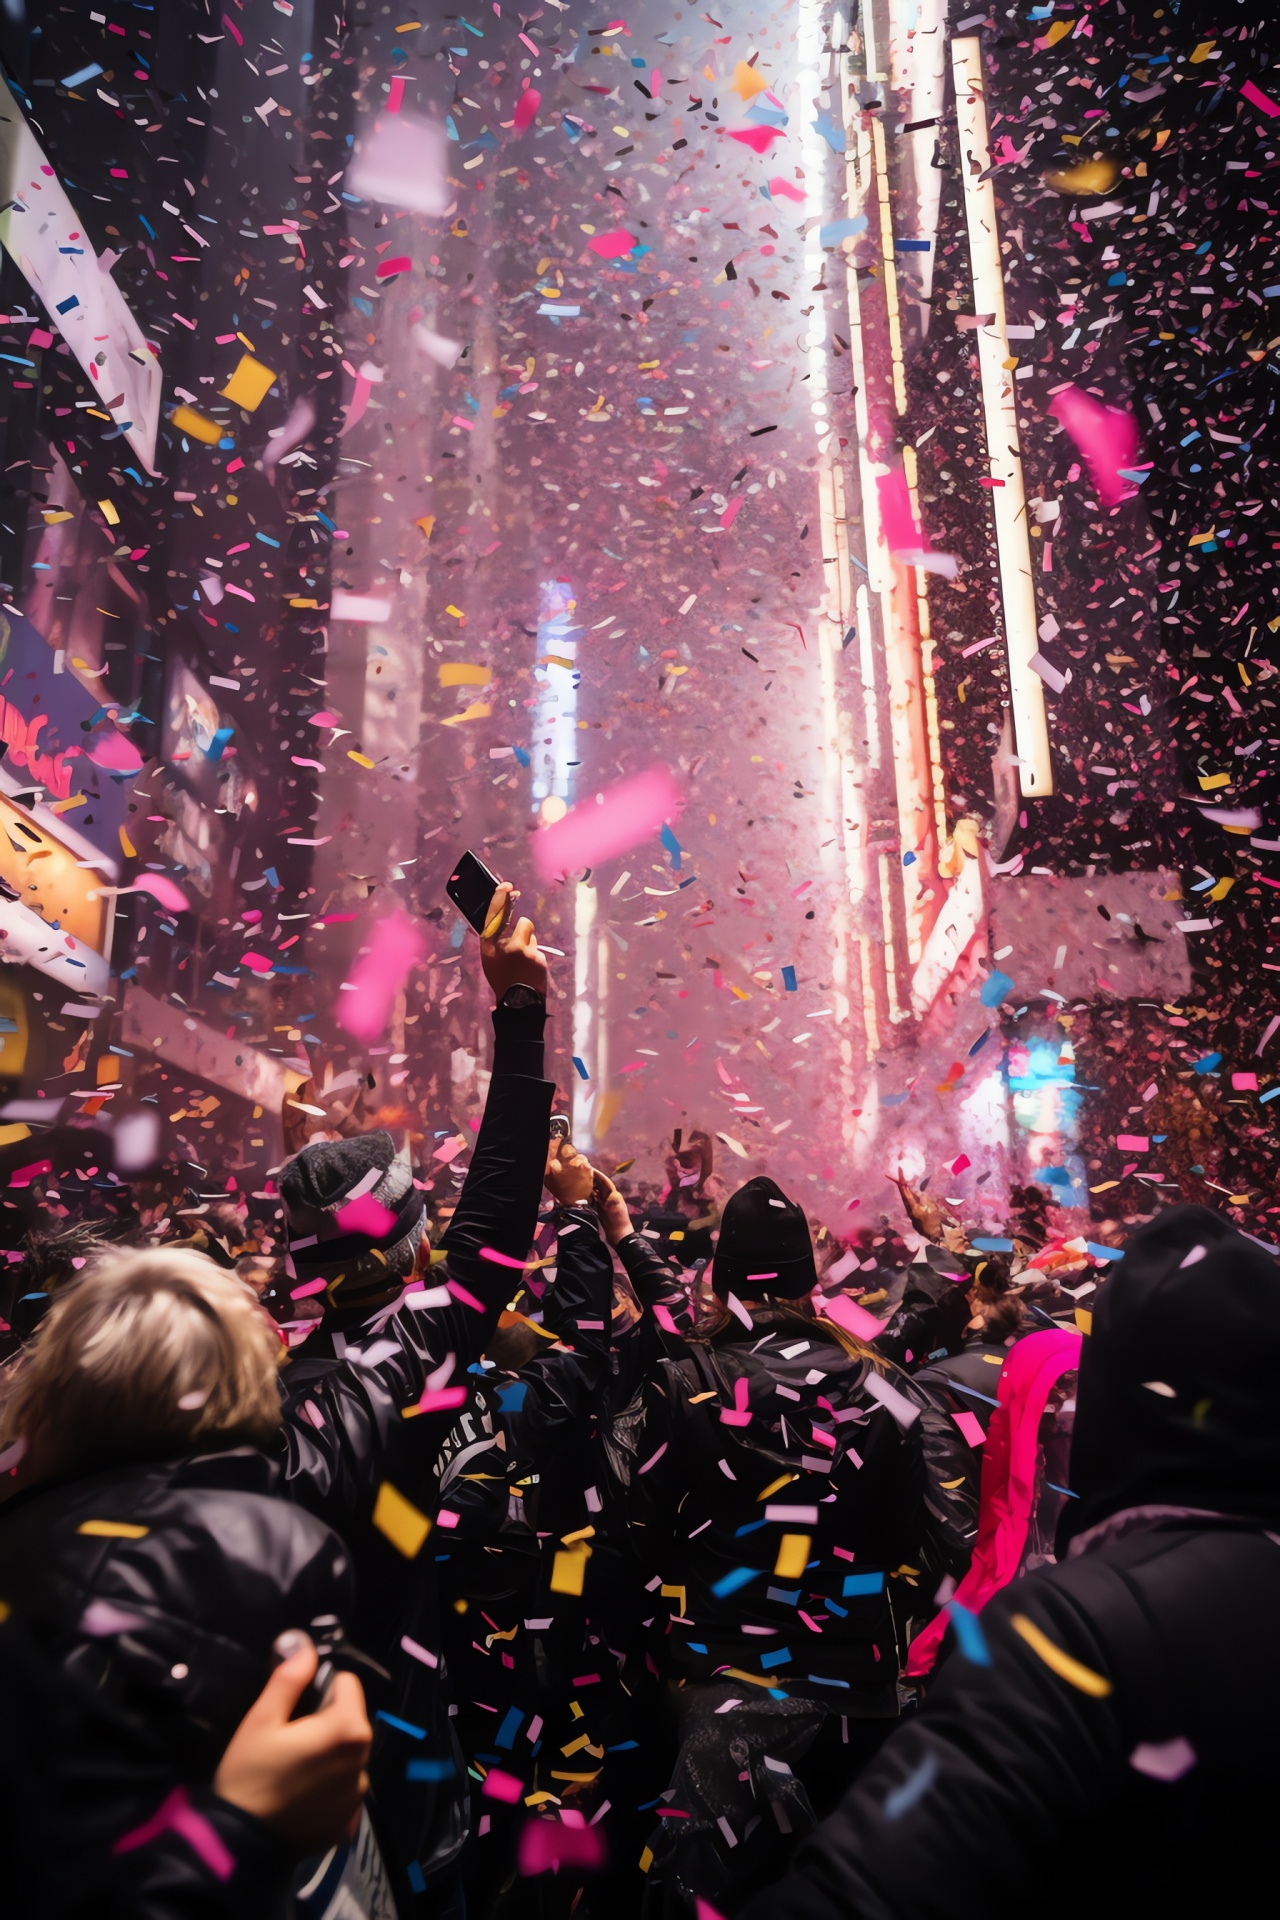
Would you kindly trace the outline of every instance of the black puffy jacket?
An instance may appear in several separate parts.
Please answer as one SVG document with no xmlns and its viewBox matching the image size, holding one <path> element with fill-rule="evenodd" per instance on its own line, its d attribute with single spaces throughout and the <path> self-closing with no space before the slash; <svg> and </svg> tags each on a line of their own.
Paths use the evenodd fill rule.
<svg viewBox="0 0 1280 1920">
<path fill-rule="evenodd" d="M 254 1448 L 243 1447 L 166 1462 L 118 1465 L 87 1476 L 32 1486 L 0 1509 L 0 1594 L 18 1609 L 44 1653 L 156 1739 L 181 1779 L 209 1781 L 231 1735 L 271 1674 L 273 1640 L 287 1628 L 302 1628 L 323 1639 L 318 1621 L 348 1623 L 354 1612 L 354 1586 L 348 1550 L 336 1534 L 315 1517 L 279 1497 L 280 1471 Z"/>
<path fill-rule="evenodd" d="M 1199 1920 L 1206 1912 L 1251 1909 L 1274 1875 L 1272 1833 L 1280 1779 L 1280 1661 L 1273 1627 L 1280 1607 L 1280 1268 L 1263 1250 L 1205 1208 L 1176 1207 L 1136 1233 L 1100 1294 L 1082 1354 L 1071 1459 L 1072 1493 L 1057 1535 L 1061 1560 L 1004 1589 L 967 1629 L 918 1714 L 898 1728 L 837 1810 L 799 1849 L 792 1874 L 745 1909 L 747 1920 L 1007 1920 L 1027 1911 L 1072 1920 L 1085 1910 L 1106 1920 Z"/>
<path fill-rule="evenodd" d="M 899 1629 L 891 1607 L 891 1578 L 903 1565 L 915 1567 L 924 1527 L 924 1477 L 918 1406 L 868 1360 L 846 1350 L 826 1324 L 784 1311 L 757 1317 L 750 1330 L 734 1321 L 711 1342 L 690 1342 L 684 1291 L 644 1237 L 624 1238 L 617 1250 L 656 1330 L 660 1356 L 646 1396 L 645 1424 L 634 1482 L 636 1517 L 647 1527 L 664 1594 L 674 1601 L 668 1650 L 675 1669 L 688 1677 L 707 1678 L 726 1669 L 774 1686 L 800 1680 L 829 1688 L 837 1712 L 896 1715 Z"/>
</svg>

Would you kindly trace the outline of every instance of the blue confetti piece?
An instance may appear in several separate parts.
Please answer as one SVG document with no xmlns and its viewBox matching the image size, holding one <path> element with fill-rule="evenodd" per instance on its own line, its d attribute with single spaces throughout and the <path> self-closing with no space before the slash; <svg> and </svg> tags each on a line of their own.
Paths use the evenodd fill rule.
<svg viewBox="0 0 1280 1920">
<path fill-rule="evenodd" d="M 517 1413 L 522 1411 L 528 1389 L 526 1382 L 514 1381 L 498 1389 L 499 1404 L 503 1413 Z"/>
<path fill-rule="evenodd" d="M 235 730 L 229 727 L 221 727 L 215 732 L 205 753 L 206 759 L 215 762 L 219 761 L 232 738 Z"/>
<path fill-rule="evenodd" d="M 1200 1073 L 1208 1073 L 1213 1071 L 1221 1064 L 1222 1056 L 1220 1052 L 1212 1052 L 1203 1056 L 1193 1064 L 1193 1071 Z"/>
<path fill-rule="evenodd" d="M 981 1237 L 971 1239 L 970 1244 L 976 1249 L 986 1252 L 1013 1252 L 1013 1246 L 1012 1239 L 1000 1237 Z"/>
<path fill-rule="evenodd" d="M 586 1082 L 590 1077 L 589 1072 L 582 1060 L 577 1056 L 572 1057 L 573 1064 L 581 1079 Z"/>
<path fill-rule="evenodd" d="M 986 1666 L 991 1665 L 991 1656 L 977 1615 L 952 1599 L 948 1604 L 948 1609 L 962 1656 L 974 1664 Z"/>
<path fill-rule="evenodd" d="M 411 1859 L 408 1863 L 406 1869 L 406 1876 L 415 1894 L 425 1892 L 426 1886 L 426 1881 L 421 1867 L 417 1861 Z M 452 1766 L 450 1762 L 450 1776 L 424 1775 L 412 1776 L 433 1778 L 440 1777 L 452 1777 Z M 420 1762 L 410 1764 L 425 1766 L 432 1763 Z M 442 1765 L 446 1763 L 441 1762 L 433 1764 Z"/>
<path fill-rule="evenodd" d="M 1125 1257 L 1123 1250 L 1110 1247 L 1086 1241 L 1086 1250 L 1093 1258 L 1106 1262 L 1111 1262 L 1121 1260 Z"/>
<path fill-rule="evenodd" d="M 73 88 L 103 74 L 104 70 L 101 65 L 95 62 L 85 66 L 63 79 L 61 84 L 68 88 Z"/>
<path fill-rule="evenodd" d="M 844 128 L 836 125 L 830 114 L 821 114 L 811 125 L 827 142 L 834 152 L 842 154 L 846 151 L 846 140 Z"/>
<path fill-rule="evenodd" d="M 997 969 L 987 976 L 980 993 L 980 1001 L 983 1006 L 993 1008 L 999 1005 L 1012 991 L 1014 983 L 1011 977 Z"/>
<path fill-rule="evenodd" d="M 797 992 L 796 972 L 794 966 L 785 965 L 780 968 L 785 992 Z"/>
<path fill-rule="evenodd" d="M 876 1594 L 883 1591 L 884 1575 L 882 1571 L 863 1573 L 856 1573 L 845 1576 L 842 1587 L 842 1597 Z"/>
<path fill-rule="evenodd" d="M 514 755 L 521 766 L 526 768 L 531 765 L 531 757 L 528 751 L 518 746 L 513 748 Z"/>
<path fill-rule="evenodd" d="M 929 1753 L 903 1784 L 889 1793 L 884 1804 L 886 1818 L 896 1820 L 918 1803 L 935 1780 L 938 1770 L 938 1760 L 935 1754 Z"/>
<path fill-rule="evenodd" d="M 985 1046 L 991 1037 L 992 1029 L 986 1029 L 969 1049 L 967 1057 L 972 1058 Z"/>
<path fill-rule="evenodd" d="M 383 1710 L 378 1710 L 376 1714 L 377 1719 L 417 1740 L 425 1739 L 426 1731 Z"/>
<path fill-rule="evenodd" d="M 524 1718 L 524 1711 L 513 1705 L 508 1710 L 495 1736 L 495 1744 L 501 1748 L 511 1749 L 516 1735 Z"/>
<path fill-rule="evenodd" d="M 1260 1095 L 1260 1104 L 1265 1104 L 1280 1095 L 1280 1085 Z"/>
<path fill-rule="evenodd" d="M 929 252 L 932 243 L 928 240 L 909 239 L 895 239 L 894 246 L 895 252 Z"/>
<path fill-rule="evenodd" d="M 712 1585 L 711 1591 L 718 1598 L 725 1598 L 737 1591 L 759 1576 L 760 1570 L 741 1567 L 732 1570 Z"/>
<path fill-rule="evenodd" d="M 792 1657 L 788 1649 L 784 1648 L 779 1648 L 761 1656 L 760 1664 L 763 1669 L 770 1669 L 789 1662 Z"/>
<path fill-rule="evenodd" d="M 673 870 L 677 871 L 681 870 L 682 849 L 670 826 L 664 823 L 662 827 L 660 837 L 662 846 L 671 855 Z"/>
</svg>

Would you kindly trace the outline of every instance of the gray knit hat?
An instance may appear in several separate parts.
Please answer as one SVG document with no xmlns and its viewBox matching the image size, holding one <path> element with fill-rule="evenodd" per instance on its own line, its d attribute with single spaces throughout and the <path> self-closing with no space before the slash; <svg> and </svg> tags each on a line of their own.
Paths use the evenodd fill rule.
<svg viewBox="0 0 1280 1920">
<path fill-rule="evenodd" d="M 400 1154 L 389 1132 L 379 1130 L 354 1139 L 311 1143 L 283 1168 L 278 1186 L 287 1211 L 290 1269 L 299 1282 L 321 1280 L 328 1286 L 339 1280 L 332 1299 L 339 1308 L 358 1306 L 387 1291 L 412 1273 L 424 1227 L 424 1199 L 414 1185 L 407 1146 Z"/>
</svg>

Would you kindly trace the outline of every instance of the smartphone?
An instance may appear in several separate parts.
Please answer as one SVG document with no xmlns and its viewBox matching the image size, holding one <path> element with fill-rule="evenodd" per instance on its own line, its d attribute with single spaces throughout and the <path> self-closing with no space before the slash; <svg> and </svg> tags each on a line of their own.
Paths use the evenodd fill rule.
<svg viewBox="0 0 1280 1920">
<path fill-rule="evenodd" d="M 568 1141 L 571 1136 L 571 1123 L 569 1117 L 565 1115 L 553 1114 L 550 1119 L 550 1138 Z"/>
<path fill-rule="evenodd" d="M 454 871 L 446 885 L 446 894 L 476 933 L 482 934 L 487 923 L 490 904 L 499 882 L 469 849 L 461 856 Z"/>
</svg>

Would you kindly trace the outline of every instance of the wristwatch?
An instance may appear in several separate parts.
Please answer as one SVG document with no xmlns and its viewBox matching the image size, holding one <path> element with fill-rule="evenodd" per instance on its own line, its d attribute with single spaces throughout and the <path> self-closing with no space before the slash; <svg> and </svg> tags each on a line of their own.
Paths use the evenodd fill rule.
<svg viewBox="0 0 1280 1920">
<path fill-rule="evenodd" d="M 498 1005 L 504 1009 L 522 1009 L 535 1006 L 545 1007 L 545 997 L 535 989 L 524 983 L 517 983 L 507 989 Z"/>
</svg>

